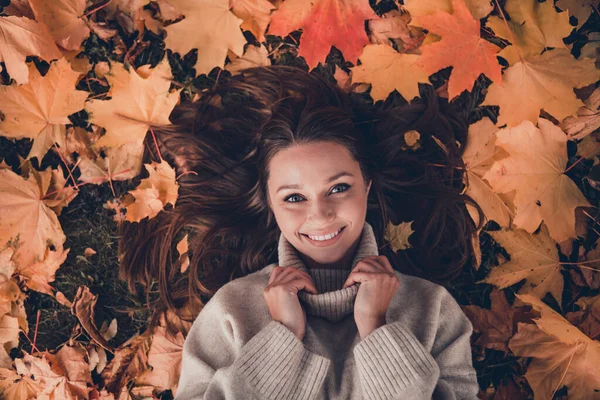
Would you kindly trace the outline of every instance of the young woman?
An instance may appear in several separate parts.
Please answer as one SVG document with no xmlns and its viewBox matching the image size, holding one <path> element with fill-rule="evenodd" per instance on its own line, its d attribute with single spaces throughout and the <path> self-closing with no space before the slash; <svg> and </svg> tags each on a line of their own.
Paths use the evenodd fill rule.
<svg viewBox="0 0 600 400">
<path fill-rule="evenodd" d="M 121 273 L 134 291 L 136 282 L 148 287 L 158 280 L 157 315 L 181 315 L 184 308 L 193 323 L 184 342 L 180 380 L 174 399 L 477 399 L 478 384 L 472 363 L 470 341 L 472 325 L 450 293 L 440 284 L 456 276 L 472 257 L 471 237 L 477 228 L 466 212 L 466 201 L 478 209 L 480 225 L 484 215 L 478 205 L 464 193 L 462 154 L 467 138 L 466 121 L 443 100 L 438 99 L 430 86 L 422 86 L 421 97 L 410 104 L 372 107 L 357 94 L 347 94 L 323 78 L 294 67 L 276 66 L 247 69 L 240 75 L 225 79 L 195 102 L 182 102 L 171 115 L 173 125 L 154 129 L 161 156 L 176 168 L 181 190 L 176 205 L 152 219 L 122 226 Z M 394 252 L 385 232 L 388 223 L 396 224 L 412 220 L 411 248 Z M 182 275 L 174 245 L 188 233 L 190 266 Z M 416 145 L 405 141 L 405 132 L 420 136 Z M 166 317 L 169 328 L 176 324 Z"/>
</svg>

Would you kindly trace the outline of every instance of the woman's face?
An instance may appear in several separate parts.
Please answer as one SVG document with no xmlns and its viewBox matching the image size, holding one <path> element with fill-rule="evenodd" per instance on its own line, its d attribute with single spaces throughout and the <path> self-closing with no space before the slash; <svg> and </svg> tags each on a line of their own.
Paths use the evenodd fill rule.
<svg viewBox="0 0 600 400">
<path fill-rule="evenodd" d="M 270 175 L 267 184 L 270 204 L 278 225 L 286 239 L 302 254 L 309 268 L 322 267 L 350 267 L 338 265 L 341 262 L 350 263 L 360 238 L 366 217 L 367 199 L 371 183 L 365 186 L 359 165 L 343 145 L 332 142 L 320 142 L 308 144 L 295 145 L 276 154 L 272 159 L 269 166 Z M 331 242 L 313 242 L 306 234 L 323 236 L 340 230 L 344 228 Z M 295 188 L 284 187 L 297 184 Z"/>
</svg>

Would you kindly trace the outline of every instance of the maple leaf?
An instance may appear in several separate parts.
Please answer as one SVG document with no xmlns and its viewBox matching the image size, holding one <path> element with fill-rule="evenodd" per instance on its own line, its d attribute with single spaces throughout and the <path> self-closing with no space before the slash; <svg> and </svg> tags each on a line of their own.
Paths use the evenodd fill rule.
<svg viewBox="0 0 600 400">
<path fill-rule="evenodd" d="M 58 143 L 63 150 L 66 146 L 66 130 L 65 125 L 70 123 L 68 116 L 82 109 L 89 92 L 75 90 L 80 74 L 72 70 L 69 63 L 64 57 L 51 64 L 47 74 L 42 77 L 33 64 L 29 64 L 29 83 L 21 85 L 0 86 L 0 96 L 3 100 L 0 106 L 0 111 L 5 115 L 5 119 L 0 123 L 0 133 L 10 138 L 30 138 L 35 140 L 26 160 L 37 156 L 39 163 L 53 143 Z"/>
<path fill-rule="evenodd" d="M 109 147 L 115 147 L 134 142 L 141 146 L 149 128 L 154 125 L 170 125 L 169 116 L 179 99 L 181 88 L 169 93 L 171 71 L 167 57 L 162 60 L 154 69 L 140 68 L 136 71 L 127 71 L 121 63 L 113 63 L 111 70 L 106 76 L 111 86 L 110 93 L 111 100 L 91 100 L 86 103 L 85 108 L 90 114 L 89 118 L 91 122 L 106 129 L 106 134 L 93 144 L 92 148 Z"/>
<path fill-rule="evenodd" d="M 578 109 L 577 116 L 569 116 L 561 122 L 561 127 L 567 134 L 570 139 L 582 139 L 599 128 L 600 128 L 600 87 L 595 89 L 592 93 L 584 102 L 584 106 Z"/>
<path fill-rule="evenodd" d="M 153 333 L 151 345 L 148 354 L 148 364 L 153 368 L 139 375 L 135 380 L 136 385 L 145 385 L 158 388 L 160 390 L 170 390 L 176 394 L 181 368 L 181 363 L 184 340 L 183 334 L 179 332 L 174 336 L 168 333 L 166 327 L 162 326 L 158 326 Z"/>
<path fill-rule="evenodd" d="M 501 84 L 502 78 L 501 66 L 496 58 L 499 47 L 480 37 L 480 22 L 471 16 L 463 0 L 453 0 L 454 13 L 450 14 L 439 11 L 432 15 L 424 16 L 419 19 L 420 24 L 431 32 L 441 36 L 441 41 L 420 47 L 422 53 L 418 64 L 423 66 L 429 75 L 451 65 L 453 69 L 449 79 L 448 88 L 449 99 L 453 99 L 465 90 L 470 91 L 479 75 L 483 73 L 494 82 Z"/>
<path fill-rule="evenodd" d="M 487 219 L 496 221 L 501 227 L 509 227 L 514 211 L 508 206 L 512 202 L 502 193 L 497 193 L 483 180 L 483 176 L 491 167 L 495 161 L 506 157 L 507 153 L 495 145 L 497 128 L 488 117 L 484 118 L 469 126 L 467 145 L 462 155 L 466 171 L 464 178 L 467 189 L 466 194 L 472 197 L 481 207 Z M 466 204 L 467 209 L 473 220 L 477 222 L 478 214 L 473 206 Z"/>
<path fill-rule="evenodd" d="M 391 245 L 394 252 L 407 249 L 413 247 L 408 240 L 410 236 L 415 232 L 412 229 L 412 225 L 414 221 L 409 222 L 402 222 L 397 225 L 395 225 L 389 221 L 385 231 L 385 240 L 389 241 Z"/>
<path fill-rule="evenodd" d="M 117 147 L 113 147 L 107 148 L 104 152 L 106 157 L 98 157 L 94 160 L 88 157 L 80 157 L 80 161 L 78 165 L 81 174 L 78 180 L 84 183 L 102 184 L 103 182 L 122 181 L 132 179 L 140 173 L 144 148 L 143 144 L 134 142 L 130 142 Z"/>
<path fill-rule="evenodd" d="M 19 275 L 25 278 L 25 282 L 26 286 L 33 290 L 53 296 L 54 296 L 54 288 L 48 284 L 55 280 L 55 274 L 58 269 L 65 261 L 70 249 L 55 251 L 51 251 L 50 249 L 46 249 L 43 259 L 34 262 L 24 267 L 20 267 L 18 270 Z"/>
<path fill-rule="evenodd" d="M 243 20 L 241 27 L 244 30 L 250 31 L 259 42 L 264 42 L 265 40 L 264 34 L 271 19 L 270 15 L 275 6 L 266 0 L 236 0 L 233 4 L 232 10 L 235 15 Z"/>
<path fill-rule="evenodd" d="M 542 299 L 549 291 L 559 304 L 562 304 L 562 295 L 564 283 L 563 278 L 560 272 L 562 268 L 560 262 L 556 244 L 549 235 L 547 227 L 543 224 L 538 234 L 533 235 L 521 229 L 511 230 L 487 231 L 510 255 L 510 260 L 492 269 L 486 278 L 474 283 L 491 283 L 499 289 L 504 289 L 526 278 L 526 283 L 519 289 L 518 294 L 530 294 Z"/>
<path fill-rule="evenodd" d="M 518 323 L 518 333 L 509 341 L 509 347 L 515 355 L 532 357 L 525 376 L 532 389 L 536 398 L 553 398 L 555 392 L 564 385 L 568 388 L 569 398 L 595 398 L 594 393 L 600 391 L 600 342 L 592 340 L 550 307 L 534 296 L 516 294 L 517 299 L 525 304 L 529 304 L 537 311 L 541 313 L 540 317 L 533 320 L 535 324 Z"/>
<path fill-rule="evenodd" d="M 496 144 L 508 152 L 509 157 L 496 161 L 482 178 L 488 181 L 495 192 L 505 193 L 516 189 L 514 200 L 515 212 L 515 225 L 530 232 L 534 232 L 543 220 L 548 227 L 550 234 L 558 243 L 575 236 L 575 208 L 579 206 L 591 206 L 575 184 L 565 173 L 565 167 L 567 163 L 567 137 L 559 128 L 546 119 L 540 118 L 538 130 L 530 121 L 524 121 L 516 128 L 505 128 L 498 131 Z"/>
<path fill-rule="evenodd" d="M 356 65 L 359 56 L 364 46 L 370 43 L 364 28 L 364 20 L 379 19 L 376 13 L 371 9 L 368 0 L 318 0 L 307 2 L 303 0 L 286 0 L 271 16 L 271 22 L 267 33 L 284 37 L 294 30 L 303 29 L 300 41 L 298 56 L 304 57 L 310 70 L 314 69 L 320 62 L 324 64 L 331 47 L 334 46 L 343 53 L 344 59 Z"/>
<path fill-rule="evenodd" d="M 168 203 L 175 206 L 178 194 L 179 185 L 175 179 L 175 171 L 164 159 L 159 163 L 153 162 L 150 164 L 143 164 L 149 173 L 149 177 L 141 180 L 140 185 L 134 190 L 128 192 L 135 197 L 135 201 L 127 206 L 127 211 L 126 220 L 133 222 L 138 222 L 145 217 L 152 218 L 156 216 L 164 207 Z"/>
<path fill-rule="evenodd" d="M 531 322 L 531 317 L 540 315 L 530 311 L 530 307 L 525 306 L 519 307 L 515 306 L 511 307 L 506 298 L 504 291 L 494 288 L 490 293 L 491 308 L 487 309 L 474 305 L 463 306 L 461 307 L 473 325 L 475 333 L 476 332 L 481 334 L 472 345 L 481 346 L 509 353 L 508 342 L 517 330 L 519 322 Z"/>
<path fill-rule="evenodd" d="M 592 12 L 593 8 L 597 8 L 600 4 L 600 1 L 596 0 L 559 0 L 556 2 L 556 6 L 565 11 L 568 10 L 569 16 L 573 16 L 577 18 L 577 24 L 576 29 L 579 29 L 587 20 Z"/>
<path fill-rule="evenodd" d="M 0 18 L 0 60 L 5 62 L 7 73 L 19 84 L 24 84 L 28 82 L 29 78 L 29 70 L 25 61 L 27 56 L 37 56 L 47 61 L 60 58 L 61 54 L 46 26 L 35 21 L 24 17 L 10 16 Z"/>
<path fill-rule="evenodd" d="M 565 318 L 575 325 L 584 333 L 589 337 L 595 340 L 600 339 L 600 296 L 596 295 L 597 296 L 581 297 L 574 303 L 580 307 L 580 311 L 570 312 L 565 315 Z"/>
<path fill-rule="evenodd" d="M 50 174 L 49 169 L 39 174 L 31 174 L 27 180 L 7 169 L 2 169 L 0 173 L 0 228 L 0 245 L 5 246 L 10 240 L 17 249 L 13 258 L 19 269 L 25 268 L 37 261 L 43 260 L 46 256 L 46 249 L 52 247 L 58 252 L 62 252 L 62 245 L 66 239 L 56 215 L 45 203 L 44 196 L 50 184 L 50 178 L 41 178 L 41 175 Z"/>
<path fill-rule="evenodd" d="M 497 125 L 501 126 L 506 124 L 510 127 L 518 125 L 525 119 L 537 124 L 541 108 L 559 120 L 575 113 L 584 103 L 576 97 L 573 88 L 587 85 L 600 79 L 600 71 L 595 68 L 593 59 L 585 59 L 575 60 L 568 50 L 560 49 L 555 49 L 515 64 L 505 70 L 502 85 L 492 83 L 484 100 L 481 105 L 500 105 L 500 110 Z"/>
<path fill-rule="evenodd" d="M 421 16 L 432 14 L 439 10 L 450 14 L 454 11 L 452 0 L 404 0 L 404 9 L 408 10 L 413 18 L 413 23 L 418 24 Z M 472 16 L 478 20 L 487 16 L 493 9 L 493 4 L 487 0 L 466 0 L 465 2 L 468 9 Z"/>
<path fill-rule="evenodd" d="M 569 16 L 567 12 L 557 13 L 554 6 L 554 2 L 539 2 L 535 0 L 507 0 L 504 8 L 510 16 L 510 22 L 494 15 L 488 18 L 487 25 L 500 37 L 509 41 L 513 44 L 503 49 L 498 55 L 506 59 L 511 65 L 539 54 L 547 47 L 561 48 L 568 50 L 562 39 L 570 34 L 573 28 L 569 23 Z"/>
<path fill-rule="evenodd" d="M 194 66 L 197 75 L 208 74 L 215 67 L 223 68 L 228 48 L 240 57 L 243 53 L 243 48 L 246 42 L 239 25 L 244 22 L 230 11 L 229 0 L 200 0 L 192 2 L 185 0 L 169 0 L 172 5 L 185 16 L 183 20 L 165 27 L 167 34 L 165 41 L 166 46 L 172 50 L 181 54 L 182 56 L 194 48 L 198 49 L 199 56 Z"/>
<path fill-rule="evenodd" d="M 240 71 L 246 68 L 261 66 L 271 66 L 271 61 L 268 57 L 267 49 L 262 44 L 258 47 L 253 45 L 249 45 L 246 50 L 246 51 L 242 57 L 238 57 L 234 55 L 229 57 L 232 61 L 225 66 L 225 70 L 229 71 L 232 75 L 236 75 L 240 73 Z"/>
<path fill-rule="evenodd" d="M 83 15 L 86 8 L 86 0 L 64 0 L 49 2 L 45 0 L 28 0 L 34 13 L 36 21 L 41 22 L 47 26 L 56 43 L 61 47 L 68 50 L 78 50 L 83 40 L 89 37 L 90 32 Z"/>
<path fill-rule="evenodd" d="M 410 14 L 396 10 L 391 10 L 383 15 L 381 19 L 371 20 L 368 21 L 369 31 L 369 39 L 372 44 L 390 44 L 390 40 L 395 43 L 399 52 L 403 53 L 410 50 L 417 49 L 422 43 L 426 36 L 422 28 L 407 25 L 411 19 Z"/>
<path fill-rule="evenodd" d="M 371 83 L 372 87 L 370 94 L 374 101 L 385 100 L 393 90 L 397 90 L 405 99 L 409 101 L 419 96 L 418 83 L 429 83 L 428 75 L 421 67 L 415 64 L 420 59 L 418 55 L 399 53 L 390 46 L 385 44 L 366 45 L 360 57 L 361 65 L 351 68 L 351 76 L 352 82 L 366 82 Z"/>
</svg>

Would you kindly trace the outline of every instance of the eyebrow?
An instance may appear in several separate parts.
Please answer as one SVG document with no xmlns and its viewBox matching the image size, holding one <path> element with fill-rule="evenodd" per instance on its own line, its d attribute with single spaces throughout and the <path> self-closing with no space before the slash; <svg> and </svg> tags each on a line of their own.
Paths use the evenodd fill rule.
<svg viewBox="0 0 600 400">
<path fill-rule="evenodd" d="M 343 171 L 331 177 L 325 181 L 325 183 L 329 183 L 343 176 L 349 176 L 354 177 L 351 173 Z M 283 185 L 279 187 L 276 193 L 284 189 L 299 189 L 303 187 L 300 185 L 294 184 L 292 185 Z"/>
</svg>

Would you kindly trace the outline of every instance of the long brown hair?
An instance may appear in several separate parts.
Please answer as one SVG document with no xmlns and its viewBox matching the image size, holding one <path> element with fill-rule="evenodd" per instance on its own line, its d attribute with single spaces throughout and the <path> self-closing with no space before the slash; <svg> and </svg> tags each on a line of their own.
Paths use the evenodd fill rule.
<svg viewBox="0 0 600 400">
<path fill-rule="evenodd" d="M 218 85 L 195 101 L 184 101 L 176 107 L 170 117 L 172 125 L 153 128 L 161 156 L 175 167 L 180 187 L 176 205 L 165 209 L 153 218 L 134 223 L 125 222 L 121 227 L 119 249 L 121 279 L 127 280 L 130 290 L 136 291 L 139 283 L 147 291 L 158 282 L 158 295 L 151 306 L 157 311 L 150 324 L 150 330 L 169 311 L 191 322 L 205 303 L 223 284 L 277 262 L 277 244 L 280 232 L 268 203 L 267 182 L 269 161 L 278 152 L 295 144 L 332 140 L 347 147 L 360 166 L 365 181 L 373 180 L 368 199 L 366 219 L 372 226 L 382 255 L 387 256 L 393 266 L 401 272 L 422 277 L 443 284 L 457 276 L 463 267 L 470 263 L 473 250 L 470 238 L 483 223 L 483 212 L 474 200 L 463 193 L 465 169 L 461 156 L 467 142 L 467 124 L 464 116 L 444 99 L 438 98 L 431 85 L 421 85 L 421 97 L 408 104 L 375 106 L 359 99 L 357 94 L 344 92 L 327 79 L 296 67 L 279 66 L 247 68 L 242 74 L 221 79 Z M 411 248 L 395 253 L 383 236 L 387 224 L 414 220 Z M 174 245 L 188 233 L 190 265 L 183 274 Z M 405 143 L 405 132 L 415 129 L 420 135 L 420 147 L 414 150 Z M 153 139 L 148 135 L 144 160 L 158 159 Z M 479 213 L 478 226 L 468 215 L 465 203 L 471 203 Z M 191 313 L 183 316 L 179 311 L 183 306 L 190 307 Z M 169 324 L 169 330 L 182 329 Z"/>
</svg>

